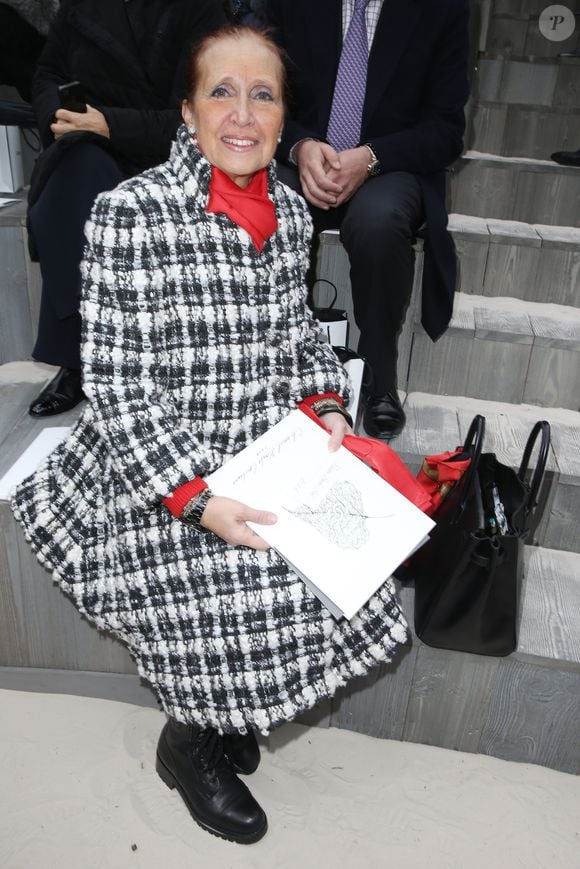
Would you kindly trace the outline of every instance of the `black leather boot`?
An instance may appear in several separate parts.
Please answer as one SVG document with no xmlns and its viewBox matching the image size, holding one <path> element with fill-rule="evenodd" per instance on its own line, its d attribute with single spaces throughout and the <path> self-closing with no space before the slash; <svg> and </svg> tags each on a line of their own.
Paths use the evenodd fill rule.
<svg viewBox="0 0 580 869">
<path fill-rule="evenodd" d="M 257 768 L 260 761 L 260 750 L 253 730 L 246 734 L 226 734 L 223 738 L 223 746 L 224 752 L 237 773 L 246 774 L 252 774 Z"/>
<path fill-rule="evenodd" d="M 203 828 L 213 834 L 237 843 L 248 844 L 258 841 L 267 831 L 266 815 L 243 782 L 239 780 L 223 751 L 223 739 L 216 731 L 211 729 L 202 730 L 169 719 L 161 733 L 157 747 L 156 770 L 169 789 L 177 788 L 194 820 Z"/>
<path fill-rule="evenodd" d="M 38 418 L 57 415 L 73 408 L 85 398 L 81 383 L 81 369 L 61 368 L 56 375 L 41 392 L 29 407 L 30 415 Z"/>
</svg>

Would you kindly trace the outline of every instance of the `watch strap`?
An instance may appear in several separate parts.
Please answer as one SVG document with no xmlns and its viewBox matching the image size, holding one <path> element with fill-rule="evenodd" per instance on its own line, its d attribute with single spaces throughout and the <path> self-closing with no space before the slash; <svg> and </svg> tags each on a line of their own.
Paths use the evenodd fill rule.
<svg viewBox="0 0 580 869">
<path fill-rule="evenodd" d="M 370 160 L 367 167 L 367 176 L 374 176 L 380 173 L 380 162 L 377 156 L 372 147 L 369 143 L 364 143 L 369 152 Z"/>
</svg>

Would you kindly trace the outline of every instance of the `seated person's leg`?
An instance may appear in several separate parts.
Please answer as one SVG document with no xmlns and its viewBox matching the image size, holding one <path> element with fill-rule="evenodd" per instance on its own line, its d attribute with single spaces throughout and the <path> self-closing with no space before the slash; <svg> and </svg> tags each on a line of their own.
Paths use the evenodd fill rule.
<svg viewBox="0 0 580 869">
<path fill-rule="evenodd" d="M 364 422 L 367 433 L 374 437 L 391 438 L 404 427 L 405 417 L 397 395 L 397 341 L 412 288 L 414 273 L 414 252 L 412 247 L 416 232 L 424 219 L 420 186 L 416 176 L 399 171 L 370 179 L 359 189 L 348 205 L 341 226 L 341 239 L 349 255 L 355 320 L 360 330 L 359 353 L 369 362 L 373 375 L 373 393 L 368 399 Z"/>
<path fill-rule="evenodd" d="M 110 154 L 95 144 L 79 143 L 63 154 L 38 199 L 29 210 L 29 221 L 39 259 L 42 276 L 42 294 L 37 341 L 32 356 L 39 361 L 59 366 L 60 370 L 55 378 L 31 404 L 30 414 L 37 417 L 54 415 L 74 407 L 84 397 L 81 389 L 80 366 L 81 319 L 79 313 L 80 289 L 80 266 L 84 245 L 84 225 L 89 216 L 92 205 L 98 193 L 113 188 L 125 177 Z"/>
</svg>

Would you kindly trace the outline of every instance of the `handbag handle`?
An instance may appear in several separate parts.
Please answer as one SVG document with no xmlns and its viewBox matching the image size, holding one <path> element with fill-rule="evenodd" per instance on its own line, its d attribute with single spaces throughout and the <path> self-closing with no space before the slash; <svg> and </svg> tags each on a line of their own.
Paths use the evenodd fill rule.
<svg viewBox="0 0 580 869">
<path fill-rule="evenodd" d="M 463 488 L 465 493 L 469 492 L 473 480 L 477 471 L 482 450 L 485 431 L 485 417 L 479 414 L 477 414 L 472 421 L 461 451 L 470 454 L 471 460 L 469 465 L 462 478 Z"/>
<path fill-rule="evenodd" d="M 314 282 L 312 288 L 312 293 L 314 290 L 314 286 L 318 283 L 323 283 L 327 284 L 332 287 L 334 293 L 332 301 L 325 307 L 329 308 L 333 308 L 337 300 L 338 293 L 337 288 L 335 284 L 329 280 L 322 278 L 317 278 Z"/>
<path fill-rule="evenodd" d="M 529 492 L 525 507 L 526 517 L 537 505 L 537 497 L 544 474 L 551 440 L 551 429 L 548 421 L 544 420 L 536 422 L 528 438 L 517 475 L 523 484 L 528 469 L 529 461 L 533 448 L 540 433 L 541 437 L 537 462 L 529 488 Z"/>
</svg>

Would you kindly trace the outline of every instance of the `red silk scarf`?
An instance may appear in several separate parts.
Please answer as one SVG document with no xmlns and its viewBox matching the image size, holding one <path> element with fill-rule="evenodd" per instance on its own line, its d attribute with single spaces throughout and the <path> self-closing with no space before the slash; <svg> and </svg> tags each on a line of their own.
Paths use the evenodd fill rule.
<svg viewBox="0 0 580 869">
<path fill-rule="evenodd" d="M 212 174 L 209 187 L 209 200 L 205 211 L 209 213 L 224 213 L 235 223 L 249 233 L 257 249 L 260 254 L 266 241 L 276 230 L 278 226 L 273 202 L 268 195 L 267 184 L 267 169 L 262 169 L 256 173 L 246 188 L 238 187 L 223 171 L 212 165 Z"/>
</svg>

